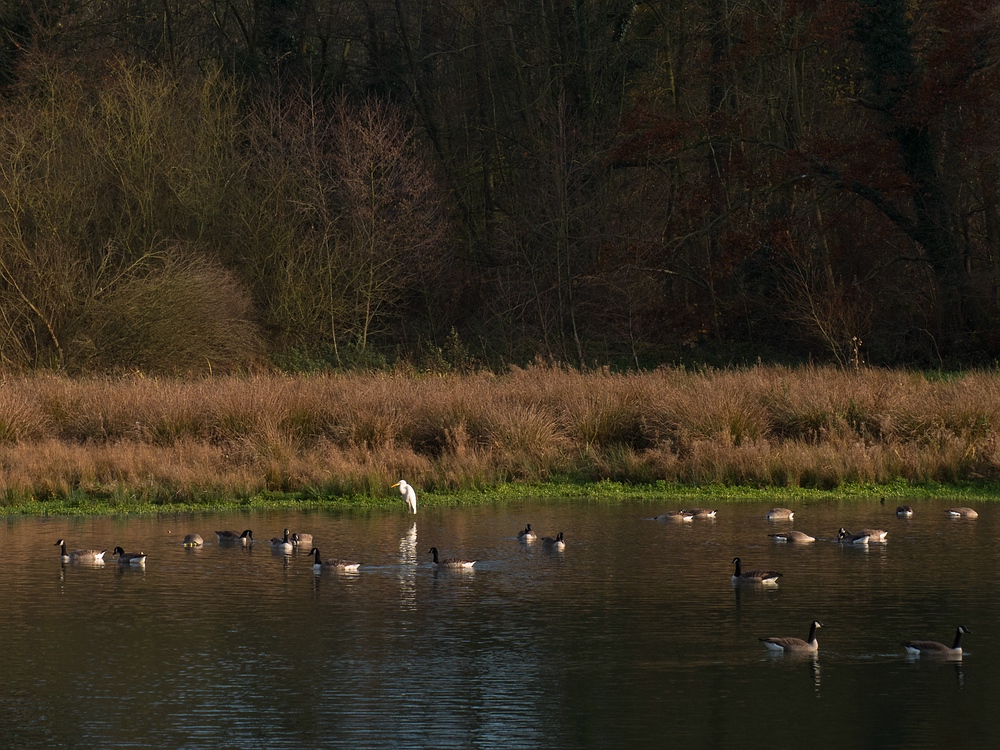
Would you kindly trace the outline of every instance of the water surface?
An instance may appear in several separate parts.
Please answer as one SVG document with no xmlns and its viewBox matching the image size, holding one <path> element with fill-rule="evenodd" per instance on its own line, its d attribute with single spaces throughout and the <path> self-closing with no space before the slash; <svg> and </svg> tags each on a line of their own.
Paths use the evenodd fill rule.
<svg viewBox="0 0 1000 750">
<path fill-rule="evenodd" d="M 418 516 L 279 512 L 128 519 L 13 519 L 0 526 L 0 589 L 5 593 L 0 635 L 6 654 L 0 709 L 6 747 L 344 748 L 617 747 L 769 748 L 778 743 L 819 747 L 935 748 L 961 741 L 963 747 L 992 747 L 1000 731 L 1000 716 L 990 708 L 999 696 L 1000 648 L 993 626 L 1000 614 L 997 513 L 986 504 L 978 520 L 948 520 L 944 503 L 919 502 L 912 520 L 896 519 L 893 506 L 857 502 L 796 505 L 794 522 L 767 522 L 765 504 L 720 505 L 718 519 L 679 524 L 648 520 L 666 507 L 642 503 L 619 505 L 540 502 L 456 510 L 422 508 Z M 314 574 L 306 554 L 274 555 L 265 541 L 286 528 L 313 533 L 325 558 L 353 558 L 365 563 L 357 574 Z M 950 641 L 959 622 L 972 630 L 962 662 L 907 659 L 899 641 L 916 637 Z M 771 656 L 758 641 L 761 636 L 805 636 L 813 618 L 824 621 L 818 659 Z M 739 555 L 747 567 L 770 567 L 785 573 L 775 589 L 731 586 L 732 558 Z M 840 526 L 887 528 L 888 543 L 853 549 L 832 542 Z M 62 565 L 53 541 L 65 537 L 69 547 L 107 548 L 105 566 Z M 443 554 L 480 560 L 472 572 L 433 570 L 426 550 L 433 545 Z M 564 553 L 515 539 L 526 522 L 542 534 L 566 533 Z M 259 543 L 248 549 L 218 545 L 213 531 L 252 529 Z M 110 556 L 114 545 L 149 554 L 145 569 L 121 570 Z M 820 538 L 812 545 L 776 544 L 767 535 L 791 527 Z M 191 530 L 206 538 L 204 549 L 184 549 L 180 540 Z"/>
</svg>

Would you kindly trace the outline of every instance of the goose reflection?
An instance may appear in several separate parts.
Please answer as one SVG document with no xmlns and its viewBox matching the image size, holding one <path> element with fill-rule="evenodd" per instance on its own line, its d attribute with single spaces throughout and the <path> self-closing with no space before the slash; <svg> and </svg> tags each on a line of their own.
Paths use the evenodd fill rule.
<svg viewBox="0 0 1000 750">
<path fill-rule="evenodd" d="M 797 670 L 801 665 L 805 665 L 809 670 L 815 697 L 820 697 L 821 679 L 821 668 L 818 652 L 785 652 L 768 650 L 763 653 L 762 658 L 777 665 L 782 664 Z"/>
<path fill-rule="evenodd" d="M 780 589 L 778 586 L 770 585 L 733 585 L 732 588 L 734 595 L 734 602 L 736 610 L 739 611 L 742 603 L 743 596 L 749 597 L 752 601 L 755 597 L 770 595 L 777 595 Z"/>
<path fill-rule="evenodd" d="M 416 523 L 412 523 L 406 533 L 400 537 L 398 559 L 399 566 L 398 579 L 400 594 L 400 608 L 407 610 L 416 609 L 416 581 L 417 559 L 417 528 Z"/>
<path fill-rule="evenodd" d="M 964 668 L 962 659 L 950 659 L 946 658 L 930 659 L 922 659 L 916 656 L 907 654 L 903 658 L 909 669 L 916 670 L 926 670 L 953 669 L 956 685 L 960 689 L 965 688 Z"/>
</svg>

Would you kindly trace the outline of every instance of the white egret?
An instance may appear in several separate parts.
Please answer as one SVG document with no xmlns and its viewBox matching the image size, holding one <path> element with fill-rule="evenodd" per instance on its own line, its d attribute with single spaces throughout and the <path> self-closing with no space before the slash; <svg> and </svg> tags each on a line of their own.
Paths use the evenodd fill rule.
<svg viewBox="0 0 1000 750">
<path fill-rule="evenodd" d="M 417 509 L 417 501 L 416 494 L 412 486 L 408 484 L 405 480 L 401 479 L 391 487 L 394 488 L 398 487 L 401 495 L 403 496 L 411 513 L 415 514 Z"/>
</svg>

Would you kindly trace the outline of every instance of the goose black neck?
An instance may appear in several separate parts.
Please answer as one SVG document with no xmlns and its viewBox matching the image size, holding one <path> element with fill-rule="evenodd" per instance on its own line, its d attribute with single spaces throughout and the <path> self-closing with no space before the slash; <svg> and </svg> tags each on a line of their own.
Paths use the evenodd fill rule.
<svg viewBox="0 0 1000 750">
<path fill-rule="evenodd" d="M 733 562 L 735 566 L 735 576 L 737 577 L 741 576 L 741 562 L 740 558 L 735 558 Z"/>
<path fill-rule="evenodd" d="M 811 624 L 808 637 L 807 642 L 811 644 L 815 642 L 816 638 L 817 623 L 814 620 Z"/>
<path fill-rule="evenodd" d="M 436 565 L 439 562 L 438 551 L 436 547 L 432 547 L 429 551 L 432 555 L 433 557 L 433 561 Z"/>
<path fill-rule="evenodd" d="M 956 631 L 954 642 L 952 649 L 955 650 L 959 648 L 960 644 L 961 637 L 963 633 L 963 627 L 959 626 Z"/>
<path fill-rule="evenodd" d="M 309 554 L 315 556 L 314 565 L 321 565 L 321 561 L 320 552 L 317 548 L 314 547 Z"/>
</svg>

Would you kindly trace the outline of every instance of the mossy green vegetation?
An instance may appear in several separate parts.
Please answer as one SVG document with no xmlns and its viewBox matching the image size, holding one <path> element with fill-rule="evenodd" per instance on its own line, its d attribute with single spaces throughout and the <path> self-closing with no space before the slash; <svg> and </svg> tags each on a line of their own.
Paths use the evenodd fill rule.
<svg viewBox="0 0 1000 750">
<path fill-rule="evenodd" d="M 662 482 L 645 485 L 635 485 L 609 481 L 586 483 L 555 481 L 547 483 L 512 483 L 481 490 L 474 489 L 420 493 L 421 507 L 471 507 L 480 505 L 531 502 L 554 503 L 601 503 L 606 504 L 643 502 L 668 505 L 721 505 L 745 502 L 772 502 L 777 505 L 807 502 L 839 503 L 913 503 L 925 500 L 1000 501 L 1000 483 L 969 482 L 953 484 L 925 483 L 916 485 L 898 481 L 883 485 L 867 484 L 846 484 L 834 490 L 807 488 L 733 486 L 715 485 L 687 486 Z M 75 493 L 65 498 L 15 500 L 5 505 L 0 512 L 8 516 L 74 516 L 187 514 L 244 511 L 283 510 L 364 513 L 399 511 L 402 506 L 396 492 L 387 489 L 383 496 L 354 495 L 323 498 L 311 493 L 267 492 L 249 496 L 216 496 L 176 502 L 151 502 L 123 493 L 105 496 Z"/>
</svg>

